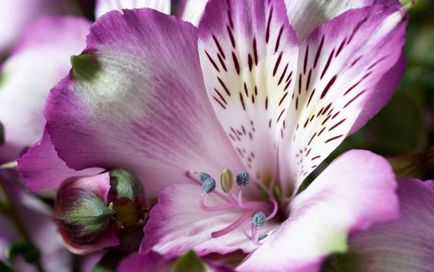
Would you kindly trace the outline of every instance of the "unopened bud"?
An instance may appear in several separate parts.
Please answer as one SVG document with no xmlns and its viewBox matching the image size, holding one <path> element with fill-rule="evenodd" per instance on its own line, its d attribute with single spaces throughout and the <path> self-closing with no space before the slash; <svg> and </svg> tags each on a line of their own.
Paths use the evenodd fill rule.
<svg viewBox="0 0 434 272">
<path fill-rule="evenodd" d="M 110 182 L 111 188 L 110 192 L 111 196 L 117 199 L 125 197 L 131 200 L 135 200 L 138 198 L 144 198 L 144 191 L 142 185 L 137 177 L 130 172 L 126 170 L 117 168 L 110 171 Z"/>
<path fill-rule="evenodd" d="M 109 231 L 110 223 L 115 212 L 109 205 L 107 199 L 108 192 L 110 188 L 109 175 L 105 173 L 99 175 L 88 177 L 73 178 L 65 181 L 60 187 L 57 194 L 55 210 L 54 211 L 54 218 L 58 225 L 60 233 L 68 246 L 74 253 L 83 254 L 98 250 L 109 245 L 117 245 L 119 242 L 113 233 L 107 235 L 107 231 Z"/>
<path fill-rule="evenodd" d="M 144 219 L 145 206 L 144 191 L 142 185 L 137 177 L 127 170 L 117 168 L 110 171 L 110 181 L 111 187 L 109 197 L 113 204 L 112 206 L 116 213 L 116 218 L 119 224 L 125 227 L 131 226 L 137 224 Z"/>
</svg>

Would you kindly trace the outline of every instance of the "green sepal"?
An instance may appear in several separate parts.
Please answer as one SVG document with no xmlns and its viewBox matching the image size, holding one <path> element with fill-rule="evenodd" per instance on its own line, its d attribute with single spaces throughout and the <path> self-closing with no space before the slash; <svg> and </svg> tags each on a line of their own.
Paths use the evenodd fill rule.
<svg viewBox="0 0 434 272">
<path fill-rule="evenodd" d="M 201 260 L 199 258 L 195 253 L 195 252 L 191 250 L 186 253 L 177 259 L 173 267 L 173 272 L 183 272 L 187 271 L 192 272 L 203 272 L 205 271 L 205 267 Z"/>
<path fill-rule="evenodd" d="M 78 236 L 81 237 L 98 234 L 101 231 L 106 228 L 107 225 L 111 216 L 113 216 L 115 212 L 111 208 L 106 206 L 103 200 L 92 193 L 89 193 L 89 196 L 81 198 L 73 204 L 72 208 L 62 214 L 59 219 L 63 221 L 68 224 L 78 226 L 81 228 Z"/>
<path fill-rule="evenodd" d="M 95 55 L 91 54 L 83 54 L 81 55 L 71 56 L 72 71 L 75 78 L 81 80 L 89 81 L 93 79 L 94 79 L 97 74 L 101 69 L 101 66 L 97 59 Z"/>
<path fill-rule="evenodd" d="M 117 198 L 125 197 L 131 200 L 135 200 L 139 197 L 144 197 L 144 191 L 142 186 L 138 178 L 130 172 L 123 169 L 114 169 L 110 171 L 110 181 L 111 189 L 115 194 Z"/>
</svg>

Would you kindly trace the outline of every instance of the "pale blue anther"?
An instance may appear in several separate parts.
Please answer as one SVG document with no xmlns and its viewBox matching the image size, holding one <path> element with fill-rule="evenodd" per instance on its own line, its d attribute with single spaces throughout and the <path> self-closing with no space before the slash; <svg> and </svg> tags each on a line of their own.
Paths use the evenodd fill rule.
<svg viewBox="0 0 434 272">
<path fill-rule="evenodd" d="M 216 183 L 214 179 L 210 178 L 209 178 L 205 180 L 204 180 L 202 184 L 202 190 L 207 193 L 211 193 L 216 187 Z"/>
<path fill-rule="evenodd" d="M 200 172 L 199 175 L 200 180 L 203 182 L 209 178 L 211 178 L 211 177 L 208 173 L 202 172 Z"/>
<path fill-rule="evenodd" d="M 254 214 L 252 220 L 254 225 L 258 227 L 262 227 L 265 224 L 266 218 L 265 214 L 262 212 L 258 212 Z"/>
<path fill-rule="evenodd" d="M 236 178 L 236 181 L 239 186 L 244 187 L 248 185 L 249 181 L 249 174 L 245 171 L 243 171 L 239 173 Z"/>
</svg>

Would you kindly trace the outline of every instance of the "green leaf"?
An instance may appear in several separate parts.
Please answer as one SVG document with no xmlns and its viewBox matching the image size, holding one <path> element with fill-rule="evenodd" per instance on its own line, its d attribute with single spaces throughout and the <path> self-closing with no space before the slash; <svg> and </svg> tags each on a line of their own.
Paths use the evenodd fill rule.
<svg viewBox="0 0 434 272">
<path fill-rule="evenodd" d="M 15 272 L 15 270 L 11 267 L 6 264 L 2 261 L 0 259 L 0 271 L 7 272 Z"/>
<path fill-rule="evenodd" d="M 380 154 L 388 156 L 394 156 L 411 153 L 418 149 L 425 144 L 427 135 L 427 129 L 424 121 L 423 110 L 413 99 L 409 98 L 408 93 L 398 92 L 386 107 L 360 131 L 346 139 L 343 143 L 333 154 L 341 154 L 343 151 L 355 148 L 369 149 Z"/>
<path fill-rule="evenodd" d="M 6 258 L 8 262 L 12 263 L 13 259 L 17 257 L 18 256 L 23 256 L 25 260 L 29 263 L 34 264 L 38 264 L 40 260 L 40 253 L 38 249 L 29 241 L 23 240 L 17 240 L 8 247 L 6 251 Z"/>
<path fill-rule="evenodd" d="M 174 267 L 173 272 L 183 272 L 187 271 L 192 272 L 203 272 L 205 271 L 205 267 L 202 262 L 197 256 L 194 251 L 191 250 L 186 253 L 177 259 L 174 265 Z"/>
</svg>

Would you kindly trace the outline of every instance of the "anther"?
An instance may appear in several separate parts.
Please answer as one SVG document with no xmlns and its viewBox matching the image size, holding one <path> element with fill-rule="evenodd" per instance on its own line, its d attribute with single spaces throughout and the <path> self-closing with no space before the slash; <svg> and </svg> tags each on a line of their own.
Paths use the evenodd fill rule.
<svg viewBox="0 0 434 272">
<path fill-rule="evenodd" d="M 208 179 L 212 177 L 207 173 L 203 172 L 200 172 L 199 175 L 200 180 L 203 182 L 204 182 Z"/>
<path fill-rule="evenodd" d="M 244 187 L 248 185 L 249 181 L 249 174 L 245 171 L 241 171 L 243 172 L 240 172 L 237 176 L 236 180 L 237 184 L 241 187 Z"/>
<path fill-rule="evenodd" d="M 262 227 L 265 224 L 266 218 L 265 214 L 262 212 L 258 212 L 254 214 L 252 220 L 253 224 L 258 227 Z"/>
<path fill-rule="evenodd" d="M 216 187 L 216 183 L 215 180 L 210 177 L 203 181 L 202 188 L 202 190 L 207 193 L 211 193 L 215 188 Z"/>
<path fill-rule="evenodd" d="M 227 168 L 225 168 L 222 172 L 220 177 L 221 187 L 223 191 L 223 192 L 227 193 L 231 191 L 233 183 L 233 176 L 231 170 Z"/>
</svg>

